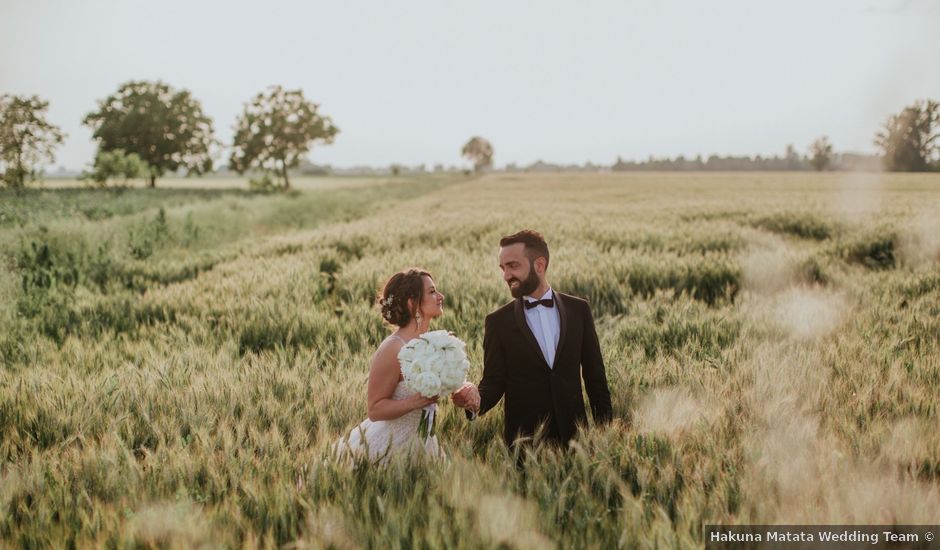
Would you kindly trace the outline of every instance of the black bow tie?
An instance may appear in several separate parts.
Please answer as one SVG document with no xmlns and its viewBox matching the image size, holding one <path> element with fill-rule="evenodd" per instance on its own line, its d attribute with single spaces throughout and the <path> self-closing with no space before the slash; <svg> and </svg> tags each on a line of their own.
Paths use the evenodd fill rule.
<svg viewBox="0 0 940 550">
<path fill-rule="evenodd" d="M 539 300 L 531 301 L 525 301 L 525 305 L 526 309 L 531 309 L 541 305 L 545 307 L 550 308 L 554 307 L 554 301 L 552 297 L 548 299 Z"/>
</svg>

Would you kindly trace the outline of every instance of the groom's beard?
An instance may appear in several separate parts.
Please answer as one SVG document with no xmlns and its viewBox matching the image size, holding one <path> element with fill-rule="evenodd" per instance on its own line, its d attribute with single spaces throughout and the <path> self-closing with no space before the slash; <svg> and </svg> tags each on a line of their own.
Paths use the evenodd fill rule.
<svg viewBox="0 0 940 550">
<path fill-rule="evenodd" d="M 521 281 L 514 278 L 508 281 L 510 288 L 511 295 L 515 298 L 519 298 L 524 296 L 529 295 L 537 289 L 539 285 L 539 280 L 533 265 L 530 265 L 529 273 L 525 280 Z M 511 286 L 513 282 L 519 282 L 520 284 L 516 287 Z"/>
</svg>

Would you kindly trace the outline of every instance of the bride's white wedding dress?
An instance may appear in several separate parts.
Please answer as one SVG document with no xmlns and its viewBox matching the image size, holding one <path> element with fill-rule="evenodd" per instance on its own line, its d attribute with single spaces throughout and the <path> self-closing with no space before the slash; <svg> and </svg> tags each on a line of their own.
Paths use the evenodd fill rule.
<svg viewBox="0 0 940 550">
<path fill-rule="evenodd" d="M 395 419 L 380 421 L 373 421 L 367 418 L 354 428 L 347 436 L 342 438 L 334 444 L 334 451 L 341 456 L 368 457 L 370 462 L 385 463 L 393 454 L 406 453 L 423 453 L 430 457 L 443 458 L 444 454 L 438 443 L 437 436 L 433 434 L 424 439 L 418 432 L 423 409 L 415 409 Z M 406 385 L 403 381 L 399 381 L 391 398 L 395 400 L 406 399 L 418 393 Z"/>
</svg>

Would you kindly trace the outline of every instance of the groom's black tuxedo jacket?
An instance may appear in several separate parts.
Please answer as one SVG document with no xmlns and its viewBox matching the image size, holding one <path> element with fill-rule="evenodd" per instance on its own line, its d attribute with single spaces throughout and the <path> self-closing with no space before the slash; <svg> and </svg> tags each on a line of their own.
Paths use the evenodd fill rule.
<svg viewBox="0 0 940 550">
<path fill-rule="evenodd" d="M 576 433 L 577 424 L 587 421 L 581 383 L 583 377 L 595 423 L 608 422 L 613 414 L 603 360 L 590 309 L 586 301 L 554 291 L 560 322 L 559 341 L 553 368 L 549 366 L 525 318 L 523 298 L 519 298 L 488 315 L 485 320 L 484 339 L 484 374 L 478 387 L 481 396 L 480 415 L 493 408 L 505 394 L 505 438 L 508 446 L 518 437 L 533 435 L 540 423 L 546 422 L 546 437 L 558 443 L 567 443 Z"/>
</svg>

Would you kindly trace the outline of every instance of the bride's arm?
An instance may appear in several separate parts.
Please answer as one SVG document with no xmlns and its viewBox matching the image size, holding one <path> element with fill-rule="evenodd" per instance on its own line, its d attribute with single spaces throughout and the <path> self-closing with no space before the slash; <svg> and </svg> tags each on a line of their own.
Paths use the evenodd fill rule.
<svg viewBox="0 0 940 550">
<path fill-rule="evenodd" d="M 401 345 L 387 341 L 381 345 L 373 358 L 369 376 L 367 397 L 368 405 L 368 418 L 373 421 L 391 420 L 399 417 L 413 410 L 422 408 L 437 401 L 437 398 L 429 399 L 418 394 L 402 400 L 391 399 L 399 380 L 400 367 L 397 355 Z"/>
</svg>

